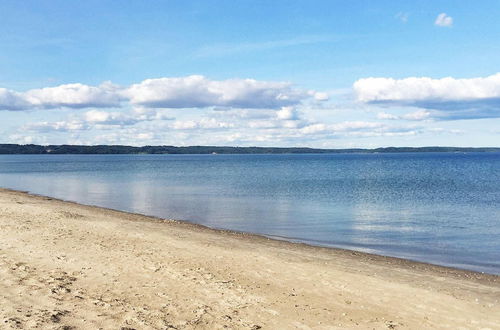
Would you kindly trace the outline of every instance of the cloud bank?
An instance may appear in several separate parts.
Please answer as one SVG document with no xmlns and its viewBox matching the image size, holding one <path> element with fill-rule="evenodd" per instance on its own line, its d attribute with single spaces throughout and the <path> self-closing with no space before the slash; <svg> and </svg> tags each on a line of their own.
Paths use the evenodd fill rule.
<svg viewBox="0 0 500 330">
<path fill-rule="evenodd" d="M 436 110 L 434 117 L 445 119 L 457 119 L 490 118 L 500 117 L 500 72 L 491 76 L 466 79 L 458 79 L 450 77 L 439 79 L 434 79 L 426 77 L 412 77 L 403 79 L 383 78 L 367 78 L 356 81 L 353 86 L 358 101 L 386 106 L 406 106 Z"/>
<path fill-rule="evenodd" d="M 199 75 L 183 77 L 148 79 L 127 87 L 120 87 L 107 82 L 97 86 L 91 86 L 78 83 L 29 90 L 25 92 L 21 92 L 0 88 L 0 110 L 22 110 L 68 108 L 101 108 L 120 107 L 124 102 L 148 108 L 194 108 L 217 107 L 257 109 L 278 109 L 282 107 L 296 105 L 309 98 L 319 101 L 327 100 L 328 96 L 324 93 L 299 89 L 286 82 L 272 82 L 247 79 L 211 80 Z"/>
</svg>

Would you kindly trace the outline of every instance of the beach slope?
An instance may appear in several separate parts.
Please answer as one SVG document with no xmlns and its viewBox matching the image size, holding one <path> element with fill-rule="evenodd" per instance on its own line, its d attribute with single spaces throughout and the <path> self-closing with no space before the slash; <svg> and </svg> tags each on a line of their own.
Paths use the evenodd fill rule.
<svg viewBox="0 0 500 330">
<path fill-rule="evenodd" d="M 347 328 L 372 329 L 400 329 L 445 328 L 500 329 L 500 277 L 343 250 L 320 248 L 268 239 L 253 235 L 213 230 L 188 223 L 163 220 L 51 199 L 8 190 L 0 190 L 0 328 L 95 329 L 215 329 L 219 328 L 274 329 L 324 329 Z"/>
</svg>

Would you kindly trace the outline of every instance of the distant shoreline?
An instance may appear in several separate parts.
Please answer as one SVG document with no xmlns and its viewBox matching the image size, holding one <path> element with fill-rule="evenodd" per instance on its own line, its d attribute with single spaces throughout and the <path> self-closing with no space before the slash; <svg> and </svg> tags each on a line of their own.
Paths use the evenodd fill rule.
<svg viewBox="0 0 500 330">
<path fill-rule="evenodd" d="M 500 147 L 441 147 L 437 146 L 419 147 L 385 147 L 369 149 L 362 148 L 328 149 L 301 147 L 245 147 L 223 146 L 144 146 L 138 147 L 122 145 L 93 145 L 89 146 L 79 145 L 39 145 L 29 144 L 25 145 L 15 144 L 0 144 L 0 154 L 307 154 L 318 153 L 322 154 L 345 153 L 409 153 L 432 152 L 447 152 L 451 153 L 462 152 L 500 152 Z"/>
</svg>

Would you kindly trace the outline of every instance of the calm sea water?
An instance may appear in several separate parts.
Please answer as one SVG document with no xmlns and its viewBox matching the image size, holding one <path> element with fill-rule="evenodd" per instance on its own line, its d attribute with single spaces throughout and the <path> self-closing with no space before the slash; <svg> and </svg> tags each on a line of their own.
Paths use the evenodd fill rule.
<svg viewBox="0 0 500 330">
<path fill-rule="evenodd" d="M 23 190 L 73 201 L 167 218 L 182 219 L 213 227 L 263 234 L 268 236 L 318 245 L 344 248 L 493 273 L 500 274 L 500 153 L 416 153 L 412 154 L 320 154 L 283 155 L 0 155 L 0 186 Z"/>
</svg>

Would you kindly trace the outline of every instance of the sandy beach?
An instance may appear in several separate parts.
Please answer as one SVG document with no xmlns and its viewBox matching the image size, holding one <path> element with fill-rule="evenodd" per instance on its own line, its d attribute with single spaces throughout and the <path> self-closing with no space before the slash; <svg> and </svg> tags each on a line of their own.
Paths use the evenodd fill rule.
<svg viewBox="0 0 500 330">
<path fill-rule="evenodd" d="M 326 329 L 347 328 L 370 329 L 421 329 L 425 328 L 476 329 L 500 329 L 500 277 L 397 259 L 335 249 L 320 248 L 274 240 L 254 235 L 214 230 L 180 221 L 164 220 L 57 200 L 9 190 L 0 190 L 0 328 L 91 329 Z"/>
</svg>

